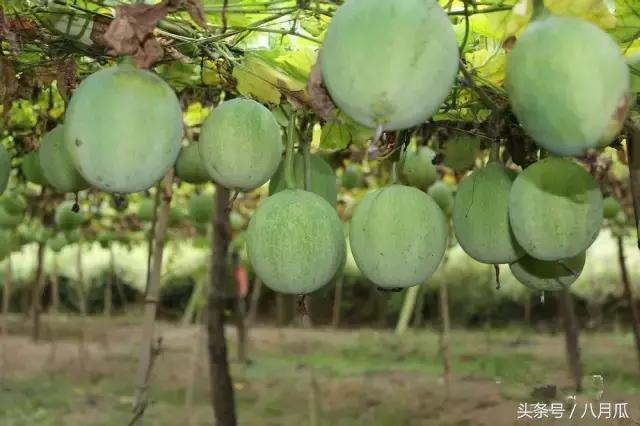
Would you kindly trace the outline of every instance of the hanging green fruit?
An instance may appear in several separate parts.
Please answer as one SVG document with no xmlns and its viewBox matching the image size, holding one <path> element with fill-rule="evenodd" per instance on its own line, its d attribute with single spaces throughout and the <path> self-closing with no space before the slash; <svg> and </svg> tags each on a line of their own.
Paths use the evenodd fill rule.
<svg viewBox="0 0 640 426">
<path fill-rule="evenodd" d="M 630 84 L 629 69 L 618 45 L 612 37 L 592 23 L 575 17 L 556 16 L 545 10 L 540 10 L 537 16 L 521 35 L 507 59 L 505 87 L 514 113 L 524 128 L 540 147 L 558 155 L 583 155 L 588 149 L 609 144 L 619 132 L 625 120 L 630 103 Z"/>
<path fill-rule="evenodd" d="M 60 125 L 55 128 L 44 135 L 39 148 L 39 159 L 42 172 L 47 182 L 54 188 L 60 192 L 76 192 L 88 188 L 88 184 L 78 172 L 75 167 L 64 143 L 64 127 Z"/>
<path fill-rule="evenodd" d="M 329 164 L 321 157 L 317 155 L 310 155 L 310 188 L 307 189 L 321 196 L 332 205 L 335 206 L 337 202 L 337 186 L 335 173 Z M 272 195 L 286 189 L 284 173 L 285 165 L 284 159 L 270 180 L 269 189 L 269 194 Z M 294 167 L 295 189 L 304 189 L 305 171 L 304 156 L 298 152 L 294 158 Z"/>
<path fill-rule="evenodd" d="M 182 147 L 176 163 L 176 174 L 182 181 L 193 184 L 203 184 L 211 181 L 211 177 L 208 173 L 204 163 L 201 158 L 197 142 L 192 141 L 186 147 Z"/>
<path fill-rule="evenodd" d="M 258 207 L 250 221 L 247 233 L 247 247 L 249 258 L 256 274 L 262 279 L 265 285 L 276 291 L 291 294 L 307 294 L 317 290 L 327 284 L 333 277 L 343 262 L 345 251 L 343 229 L 335 209 L 321 197 L 311 192 L 295 189 L 287 189 L 269 197 Z"/>
<path fill-rule="evenodd" d="M 514 235 L 509 222 L 509 196 L 513 182 L 518 174 L 514 171 L 506 168 L 498 162 L 489 162 L 486 167 L 477 170 L 463 179 L 459 186 L 456 196 L 453 211 L 453 229 L 457 240 L 463 250 L 477 261 L 489 264 L 507 264 L 515 261 L 522 257 L 525 253 L 518 243 Z"/>
<path fill-rule="evenodd" d="M 352 218 L 349 232 L 351 249 L 358 267 L 366 277 L 379 287 L 387 289 L 404 288 L 424 283 L 434 273 L 441 261 L 447 245 L 448 231 L 445 216 L 435 201 L 427 194 L 415 188 L 401 185 L 392 185 L 371 192 L 357 205 Z"/>
<path fill-rule="evenodd" d="M 273 176 L 280 162 L 283 149 L 280 128 L 272 113 L 264 106 L 253 100 L 239 98 L 224 102 L 213 110 L 205 120 L 201 129 L 200 139 L 198 143 L 200 155 L 209 174 L 216 182 L 230 189 L 251 190 L 264 184 Z"/>
<path fill-rule="evenodd" d="M 574 257 L 560 261 L 542 261 L 527 255 L 516 262 L 510 265 L 510 269 L 516 279 L 526 286 L 534 290 L 545 291 L 558 291 L 568 289 L 570 285 L 575 282 L 583 270 L 586 256 L 584 252 Z"/>
<path fill-rule="evenodd" d="M 585 169 L 572 160 L 555 157 L 548 157 L 530 166 L 518 175 L 514 182 L 509 195 L 509 214 L 511 227 L 518 244 L 531 256 L 539 260 L 551 261 L 571 258 L 585 251 L 595 240 L 599 233 L 603 219 L 603 198 L 597 183 Z"/>
<path fill-rule="evenodd" d="M 372 129 L 381 126 L 384 130 L 394 130 L 412 127 L 425 121 L 432 116 L 448 95 L 458 69 L 458 48 L 452 25 L 447 15 L 435 0 L 350 0 L 339 7 L 328 27 L 320 54 L 320 61 L 324 81 L 331 97 L 338 107 L 357 122 Z"/>
<path fill-rule="evenodd" d="M 65 115 L 64 138 L 67 149 L 78 171 L 92 186 L 111 193 L 127 193 L 143 191 L 154 185 L 177 160 L 183 135 L 182 112 L 177 98 L 170 86 L 154 73 L 124 63 L 119 65 L 103 69 L 91 75 L 82 82 L 71 99 Z"/>
</svg>

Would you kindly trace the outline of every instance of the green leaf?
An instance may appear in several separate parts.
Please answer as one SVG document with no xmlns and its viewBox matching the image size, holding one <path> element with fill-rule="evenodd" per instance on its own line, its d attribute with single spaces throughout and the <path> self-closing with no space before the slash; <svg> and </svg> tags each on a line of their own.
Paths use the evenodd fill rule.
<svg viewBox="0 0 640 426">
<path fill-rule="evenodd" d="M 327 122 L 322 128 L 319 147 L 322 149 L 333 150 L 342 150 L 352 143 L 362 148 L 372 138 L 375 132 L 373 130 L 360 125 L 345 116 L 342 116 L 342 122 Z"/>
</svg>

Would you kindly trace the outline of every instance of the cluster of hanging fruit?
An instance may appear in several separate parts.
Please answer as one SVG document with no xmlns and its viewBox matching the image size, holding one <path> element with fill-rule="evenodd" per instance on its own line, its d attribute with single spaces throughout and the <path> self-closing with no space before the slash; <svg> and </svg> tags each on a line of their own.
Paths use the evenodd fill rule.
<svg viewBox="0 0 640 426">
<path fill-rule="evenodd" d="M 548 155 L 519 174 L 500 163 L 496 146 L 487 166 L 462 179 L 452 212 L 455 236 L 463 249 L 476 260 L 489 264 L 509 264 L 514 276 L 525 285 L 542 290 L 559 290 L 567 287 L 576 280 L 584 265 L 585 251 L 597 237 L 603 220 L 603 197 L 594 178 L 575 160 L 561 156 L 582 156 L 588 149 L 605 147 L 619 133 L 627 114 L 630 98 L 629 70 L 617 44 L 604 32 L 592 24 L 577 18 L 555 16 L 545 9 L 542 0 L 535 0 L 534 18 L 508 57 L 506 88 L 511 107 L 523 128 Z M 413 0 L 398 2 L 353 0 L 340 7 L 330 24 L 321 52 L 321 64 L 327 89 L 337 106 L 359 123 L 381 131 L 404 129 L 419 125 L 431 117 L 448 94 L 458 69 L 459 58 L 452 27 L 446 15 L 435 1 Z M 369 193 L 357 206 L 350 225 L 350 246 L 357 265 L 365 276 L 381 288 L 402 288 L 422 283 L 432 275 L 443 256 L 447 244 L 447 225 L 444 214 L 431 196 L 415 188 L 395 184 Z M 419 162 L 409 157 L 403 167 L 410 170 Z M 430 172 L 428 168 L 419 167 L 414 176 Z"/>
<path fill-rule="evenodd" d="M 344 265 L 346 248 L 343 228 L 335 208 L 337 193 L 333 169 L 320 158 L 305 152 L 294 154 L 296 117 L 291 113 L 285 138 L 272 112 L 250 99 L 231 99 L 216 106 L 203 123 L 198 141 L 182 148 L 183 130 L 181 105 L 172 89 L 157 74 L 137 68 L 125 59 L 118 65 L 98 71 L 83 81 L 70 100 L 63 123 L 43 137 L 39 150 L 24 157 L 23 170 L 28 180 L 51 186 L 61 192 L 76 192 L 91 186 L 107 192 L 121 194 L 148 190 L 174 165 L 179 179 L 196 184 L 211 181 L 237 191 L 250 191 L 270 181 L 270 195 L 254 212 L 247 231 L 247 252 L 254 269 L 266 285 L 280 292 L 307 294 L 327 284 Z M 546 289 L 564 288 L 576 279 L 584 263 L 584 252 L 596 238 L 603 218 L 603 199 L 595 180 L 573 159 L 548 156 L 519 174 L 499 162 L 496 149 L 488 164 L 462 180 L 454 204 L 432 168 L 432 154 L 418 148 L 406 154 L 401 171 L 402 182 L 369 192 L 355 209 L 350 225 L 349 244 L 359 270 L 376 285 L 390 290 L 424 283 L 438 267 L 448 244 L 448 215 L 452 214 L 455 236 L 464 250 L 475 259 L 490 264 L 510 264 L 514 275 L 525 284 Z M 328 28 L 319 56 L 323 78 L 331 98 L 340 109 L 358 123 L 377 130 L 376 134 L 419 126 L 436 112 L 451 90 L 460 64 L 459 53 L 451 21 L 435 0 L 350 0 L 338 9 Z M 554 16 L 537 0 L 534 19 L 509 53 L 505 86 L 514 113 L 527 133 L 551 155 L 577 155 L 608 144 L 620 130 L 629 106 L 629 72 L 617 45 L 598 27 L 576 18 Z M 448 161 L 467 167 L 473 166 L 479 147 L 476 139 L 461 136 L 448 142 Z M 210 222 L 213 203 L 211 194 L 198 194 L 189 201 L 189 213 L 195 223 Z M 55 215 L 61 229 L 78 226 L 70 205 L 64 203 Z M 346 170 L 342 177 L 346 185 L 358 185 L 358 177 Z"/>
</svg>

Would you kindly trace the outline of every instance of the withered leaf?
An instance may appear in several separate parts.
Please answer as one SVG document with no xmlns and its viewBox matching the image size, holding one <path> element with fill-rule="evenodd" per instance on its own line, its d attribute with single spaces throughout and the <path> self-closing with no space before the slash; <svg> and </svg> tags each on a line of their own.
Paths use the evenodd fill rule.
<svg viewBox="0 0 640 426">
<path fill-rule="evenodd" d="M 62 97 L 67 101 L 70 97 L 72 92 L 75 88 L 77 84 L 77 68 L 75 60 L 72 58 L 68 58 L 57 63 L 57 73 L 56 77 L 57 81 L 57 87 Z"/>
<path fill-rule="evenodd" d="M 326 121 L 332 121 L 336 119 L 335 111 L 336 107 L 329 95 L 324 84 L 319 60 L 312 68 L 307 84 L 307 91 L 309 104 L 315 113 Z"/>
<path fill-rule="evenodd" d="M 202 27 L 205 28 L 207 27 L 207 23 L 203 7 L 202 0 L 183 0 L 182 4 L 194 21 Z"/>
<path fill-rule="evenodd" d="M 162 49 L 159 43 L 154 38 L 152 32 L 159 21 L 167 14 L 169 9 L 167 0 L 155 5 L 134 4 L 116 7 L 116 17 L 109 26 L 103 37 L 111 48 L 113 53 L 119 55 L 133 55 L 136 65 L 140 67 L 147 67 L 162 56 Z"/>
<path fill-rule="evenodd" d="M 155 62 L 162 58 L 164 54 L 164 51 L 161 44 L 155 37 L 151 36 L 146 38 L 141 47 L 133 56 L 135 65 L 139 68 L 147 69 Z"/>
<path fill-rule="evenodd" d="M 15 71 L 11 63 L 3 57 L 0 57 L 0 104 L 7 104 L 13 100 L 19 89 L 19 83 L 16 77 Z"/>
<path fill-rule="evenodd" d="M 100 15 L 95 15 L 93 18 L 93 25 L 91 31 L 90 38 L 96 46 L 99 46 L 104 48 L 108 48 L 109 44 L 105 38 L 105 34 L 113 20 L 111 18 Z"/>
<path fill-rule="evenodd" d="M 56 79 L 56 72 L 55 68 L 51 67 L 40 67 L 35 70 L 35 81 L 38 87 L 43 87 L 48 85 Z"/>
</svg>

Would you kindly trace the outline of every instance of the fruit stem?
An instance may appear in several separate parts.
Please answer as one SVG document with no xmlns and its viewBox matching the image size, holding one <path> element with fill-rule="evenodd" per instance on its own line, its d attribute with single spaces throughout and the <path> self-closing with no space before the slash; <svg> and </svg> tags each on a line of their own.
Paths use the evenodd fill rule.
<svg viewBox="0 0 640 426">
<path fill-rule="evenodd" d="M 489 163 L 494 162 L 500 162 L 499 154 L 500 150 L 500 145 L 499 141 L 496 140 L 492 142 L 491 149 L 489 157 Z"/>
<path fill-rule="evenodd" d="M 300 147 L 303 155 L 304 163 L 304 189 L 309 191 L 311 187 L 311 166 L 310 149 L 308 141 L 302 136 L 300 140 Z"/>
<path fill-rule="evenodd" d="M 123 56 L 119 58 L 118 63 L 120 65 L 130 65 L 134 66 L 135 64 L 133 57 L 134 56 L 126 55 L 128 56 Z"/>
<path fill-rule="evenodd" d="M 540 18 L 549 14 L 549 12 L 546 8 L 544 4 L 544 0 L 533 0 L 533 11 L 532 20 L 535 20 Z"/>
<path fill-rule="evenodd" d="M 284 171 L 285 181 L 285 185 L 287 189 L 295 189 L 294 162 L 294 132 L 296 131 L 295 124 L 295 120 L 296 116 L 294 111 L 289 118 L 289 123 L 287 131 L 287 139 L 285 155 L 285 164 Z"/>
<path fill-rule="evenodd" d="M 393 184 L 397 183 L 398 178 L 397 169 L 397 162 L 394 161 L 392 165 L 391 174 L 391 184 Z"/>
</svg>

